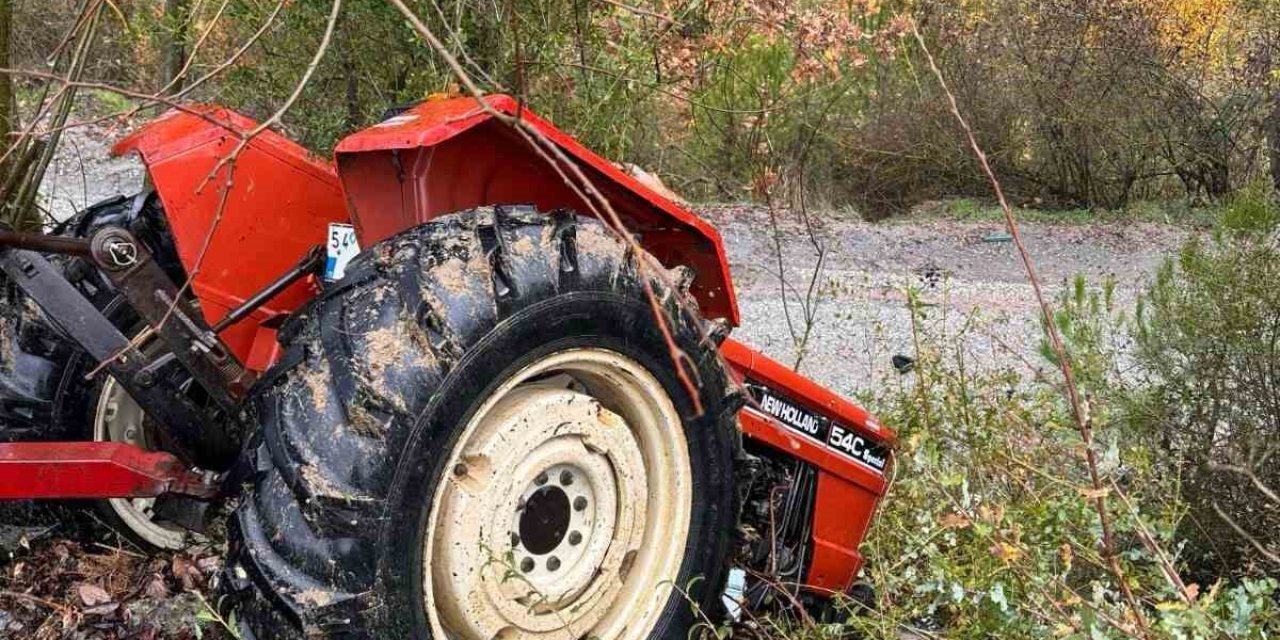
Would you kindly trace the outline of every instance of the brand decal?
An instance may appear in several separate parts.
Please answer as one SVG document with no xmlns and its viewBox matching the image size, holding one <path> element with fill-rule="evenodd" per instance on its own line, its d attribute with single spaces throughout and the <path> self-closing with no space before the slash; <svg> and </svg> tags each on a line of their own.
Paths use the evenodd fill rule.
<svg viewBox="0 0 1280 640">
<path fill-rule="evenodd" d="M 811 413 L 772 393 L 767 388 L 756 386 L 757 398 L 761 410 L 777 419 L 787 426 L 811 438 L 821 442 L 828 422 L 825 418 Z"/>
<path fill-rule="evenodd" d="M 871 442 L 859 435 L 838 425 L 833 425 L 827 442 L 829 446 L 863 464 L 879 471 L 884 471 L 887 459 L 887 452 L 884 447 Z"/>
<path fill-rule="evenodd" d="M 889 454 L 888 448 L 859 434 L 852 429 L 840 425 L 825 416 L 809 411 L 761 384 L 748 382 L 746 386 L 756 401 L 756 409 L 773 418 L 788 428 L 862 465 L 881 473 L 885 470 Z"/>
</svg>

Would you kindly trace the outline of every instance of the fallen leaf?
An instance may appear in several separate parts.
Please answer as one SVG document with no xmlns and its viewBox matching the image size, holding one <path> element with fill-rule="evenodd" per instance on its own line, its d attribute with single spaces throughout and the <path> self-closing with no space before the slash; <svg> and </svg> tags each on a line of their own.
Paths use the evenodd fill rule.
<svg viewBox="0 0 1280 640">
<path fill-rule="evenodd" d="M 119 605 L 118 603 L 113 602 L 109 602 L 103 604 L 86 608 L 83 612 L 87 615 L 106 615 L 115 612 Z"/>
<path fill-rule="evenodd" d="M 222 561 L 221 557 L 214 555 L 199 558 L 196 563 L 199 568 L 206 574 L 214 574 L 221 570 L 222 566 Z"/>
<path fill-rule="evenodd" d="M 1012 563 L 1019 559 L 1022 555 L 1022 551 L 1012 544 L 1005 542 L 998 542 L 990 548 L 991 553 L 1006 563 Z"/>
<path fill-rule="evenodd" d="M 1104 498 L 1110 494 L 1110 487 L 1102 487 L 1096 488 L 1082 487 L 1077 489 L 1081 495 L 1087 499 L 1094 500 Z"/>
<path fill-rule="evenodd" d="M 83 604 L 88 607 L 92 607 L 110 602 L 113 598 L 102 588 L 89 583 L 83 583 L 77 586 L 78 594 Z"/>
<path fill-rule="evenodd" d="M 184 591 L 189 591 L 198 588 L 203 579 L 203 575 L 199 568 L 187 557 L 183 555 L 176 555 L 172 558 L 171 565 L 171 570 L 175 578 L 178 579 Z"/>
<path fill-rule="evenodd" d="M 955 513 L 950 513 L 945 515 L 940 519 L 941 525 L 945 528 L 963 529 L 969 527 L 971 523 L 970 519 L 963 514 Z"/>
<path fill-rule="evenodd" d="M 153 574 L 144 588 L 144 593 L 147 597 L 161 599 L 169 596 L 169 590 L 163 578 L 157 574 Z"/>
</svg>

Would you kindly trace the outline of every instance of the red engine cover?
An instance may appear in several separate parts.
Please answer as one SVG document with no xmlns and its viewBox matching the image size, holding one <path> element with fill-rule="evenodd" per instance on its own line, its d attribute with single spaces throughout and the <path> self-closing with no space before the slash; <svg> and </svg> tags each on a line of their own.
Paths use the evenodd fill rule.
<svg viewBox="0 0 1280 640">
<path fill-rule="evenodd" d="M 213 323 L 299 261 L 308 250 L 325 242 L 328 223 L 349 221 L 334 168 L 310 155 L 303 147 L 270 130 L 255 136 L 235 161 L 233 174 L 218 163 L 233 152 L 242 138 L 234 133 L 252 130 L 257 123 L 230 110 L 211 106 L 194 106 L 189 112 L 171 111 L 118 142 L 112 149 L 115 156 L 134 151 L 141 155 L 164 206 L 183 266 L 194 275 L 192 286 L 208 322 Z M 274 332 L 259 325 L 282 312 L 292 311 L 315 295 L 314 282 L 303 281 L 292 286 L 245 320 L 223 332 L 222 338 L 251 369 L 264 370 L 276 356 Z M 195 271 L 202 252 L 205 256 Z"/>
</svg>

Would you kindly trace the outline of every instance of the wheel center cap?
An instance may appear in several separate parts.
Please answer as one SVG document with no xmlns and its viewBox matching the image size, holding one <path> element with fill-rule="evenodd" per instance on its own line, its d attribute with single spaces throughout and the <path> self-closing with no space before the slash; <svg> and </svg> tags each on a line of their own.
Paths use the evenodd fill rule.
<svg viewBox="0 0 1280 640">
<path fill-rule="evenodd" d="M 537 555 L 544 555 L 555 549 L 565 539 L 570 521 L 570 501 L 566 493 L 558 486 L 544 486 L 533 493 L 529 498 L 519 519 L 519 535 L 526 549 L 531 553 Z"/>
</svg>

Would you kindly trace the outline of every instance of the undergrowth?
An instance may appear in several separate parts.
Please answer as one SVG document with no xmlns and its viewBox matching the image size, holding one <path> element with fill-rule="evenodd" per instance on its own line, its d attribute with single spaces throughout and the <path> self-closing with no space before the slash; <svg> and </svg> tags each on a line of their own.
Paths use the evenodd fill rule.
<svg viewBox="0 0 1280 640">
<path fill-rule="evenodd" d="M 892 486 L 863 549 L 867 562 L 864 577 L 878 593 L 876 610 L 848 611 L 847 622 L 830 626 L 793 620 L 771 621 L 771 637 L 960 638 L 1271 638 L 1280 633 L 1280 585 L 1276 571 L 1277 535 L 1265 523 L 1280 507 L 1273 497 L 1276 444 L 1276 332 L 1280 326 L 1280 300 L 1274 295 L 1280 205 L 1271 189 L 1257 187 L 1232 198 L 1218 216 L 1218 226 L 1207 238 L 1194 237 L 1143 289 L 1140 303 L 1131 311 L 1116 302 L 1114 283 L 1076 280 L 1059 294 L 1054 318 L 1084 400 L 1123 575 L 1150 629 L 1143 631 L 1101 551 L 1102 536 L 1082 440 L 1063 393 L 1051 349 L 1027 358 L 1010 353 L 1007 367 L 978 374 L 970 353 L 982 324 L 977 312 L 955 323 L 948 305 L 925 307 L 909 292 L 915 351 L 913 371 L 867 400 L 884 422 L 897 428 L 900 438 Z M 1204 559 L 1231 549 L 1229 568 Z"/>
<path fill-rule="evenodd" d="M 947 335 L 918 306 L 913 312 L 920 337 L 915 373 L 876 398 L 878 414 L 901 433 L 896 480 L 865 548 L 871 582 L 880 594 L 878 611 L 851 617 L 850 625 L 868 637 L 896 638 L 904 628 L 924 637 L 1124 638 L 1135 635 L 1133 622 L 1098 549 L 1100 532 L 1083 455 L 1083 446 L 1055 380 L 1013 366 L 1002 372 L 977 375 L 966 369 L 965 331 Z M 1090 358 L 1108 339 L 1105 325 L 1119 317 L 1110 305 L 1109 287 L 1090 289 L 1080 282 L 1065 295 L 1059 318 L 1090 401 L 1089 413 L 1109 493 L 1121 560 L 1130 586 L 1149 613 L 1154 636 L 1167 638 L 1264 637 L 1280 631 L 1276 579 L 1263 577 L 1187 585 L 1196 598 L 1190 606 L 1180 601 L 1161 568 L 1160 549 L 1176 558 L 1183 544 L 1176 533 L 1187 508 L 1179 496 L 1179 477 L 1169 475 L 1159 453 L 1122 429 L 1118 413 L 1099 400 L 1094 386 L 1110 368 Z M 1141 541 L 1146 536 L 1158 543 L 1155 552 Z"/>
</svg>

